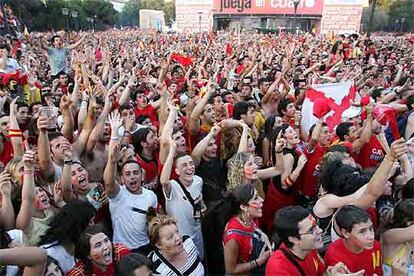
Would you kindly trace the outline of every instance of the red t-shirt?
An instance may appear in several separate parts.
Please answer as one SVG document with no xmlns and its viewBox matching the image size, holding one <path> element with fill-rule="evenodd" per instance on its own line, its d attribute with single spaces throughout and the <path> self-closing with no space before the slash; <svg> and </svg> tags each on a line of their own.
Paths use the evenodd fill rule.
<svg viewBox="0 0 414 276">
<path fill-rule="evenodd" d="M 145 159 L 137 154 L 135 155 L 135 159 L 141 167 L 141 168 L 145 170 L 146 177 L 146 181 L 147 183 L 152 181 L 153 180 L 158 176 L 158 172 L 157 167 L 158 167 L 157 160 L 159 159 L 158 156 L 154 157 L 154 159 L 153 160 L 149 160 Z"/>
<path fill-rule="evenodd" d="M 178 178 L 178 174 L 176 173 L 175 168 L 176 168 L 174 164 L 173 164 L 170 176 L 170 178 L 168 179 L 173 180 L 177 180 Z M 164 164 L 162 164 L 160 159 L 159 158 L 158 156 L 158 175 L 161 175 Z"/>
<path fill-rule="evenodd" d="M 297 267 L 287 258 L 283 252 L 279 248 L 269 259 L 266 267 L 265 276 L 274 276 L 276 275 L 281 276 L 285 275 L 288 276 L 301 276 L 301 273 Z M 316 250 L 313 250 L 302 260 L 292 254 L 301 268 L 302 268 L 306 275 L 311 276 L 316 276 L 323 275 L 326 269 L 325 265 L 322 260 L 319 256 Z M 289 251 L 283 243 L 280 247 Z"/>
<path fill-rule="evenodd" d="M 338 263 L 341 262 L 345 264 L 351 273 L 355 273 L 363 269 L 365 270 L 365 275 L 372 275 L 375 273 L 378 275 L 383 275 L 382 266 L 382 257 L 381 250 L 379 242 L 374 241 L 374 245 L 372 249 L 364 249 L 362 253 L 357 254 L 349 250 L 345 245 L 343 239 L 339 239 L 329 245 L 325 257 L 325 262 L 327 266 L 333 266 Z"/>
<path fill-rule="evenodd" d="M 143 115 L 148 117 L 151 121 L 154 126 L 158 127 L 159 125 L 158 117 L 157 114 L 156 110 L 152 107 L 153 106 L 149 104 L 143 109 L 139 109 L 138 107 L 134 108 L 134 112 L 136 117 L 142 116 Z"/>
<path fill-rule="evenodd" d="M 115 262 L 113 262 L 108 266 L 107 267 L 105 271 L 103 271 L 92 263 L 92 266 L 93 274 L 85 272 L 85 267 L 83 261 L 78 261 L 73 269 L 68 272 L 67 275 L 70 276 L 87 276 L 91 275 L 100 276 L 110 276 L 115 275 L 115 270 L 116 262 L 117 262 L 122 258 L 127 255 L 130 254 L 130 250 L 125 246 L 121 244 L 114 244 L 113 249 L 114 258 Z"/>
<path fill-rule="evenodd" d="M 238 217 L 234 217 L 229 220 L 226 226 L 223 235 L 223 243 L 224 245 L 231 240 L 235 240 L 239 247 L 238 263 L 248 262 L 250 259 L 253 247 L 252 243 L 252 239 L 250 236 L 244 235 L 237 233 L 232 232 L 231 230 L 239 230 L 245 232 L 253 233 L 257 227 L 255 223 L 252 223 L 250 227 L 247 227 L 241 224 L 237 218 Z"/>
<path fill-rule="evenodd" d="M 0 154 L 0 160 L 5 166 L 13 157 L 13 148 L 10 140 L 6 140 L 8 141 L 5 141 L 3 146 L 3 150 Z"/>
<path fill-rule="evenodd" d="M 322 159 L 328 148 L 327 147 L 323 147 L 318 144 L 317 143 L 314 150 L 312 153 L 308 153 L 306 149 L 305 149 L 304 153 L 308 160 L 301 172 L 298 181 L 298 188 L 300 192 L 304 195 L 309 197 L 313 197 L 317 195 L 318 191 L 318 180 L 317 178 L 320 172 L 320 163 Z"/>
<path fill-rule="evenodd" d="M 376 137 L 375 135 L 372 135 L 368 143 L 366 144 L 362 147 L 358 156 L 358 162 L 361 166 L 363 168 L 371 168 L 376 166 L 384 157 L 384 151 L 380 143 Z"/>
</svg>

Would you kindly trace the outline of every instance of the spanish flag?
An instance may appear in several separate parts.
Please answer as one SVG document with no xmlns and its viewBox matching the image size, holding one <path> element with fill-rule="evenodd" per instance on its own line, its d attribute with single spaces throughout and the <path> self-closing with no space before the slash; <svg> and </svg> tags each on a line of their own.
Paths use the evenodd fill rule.
<svg viewBox="0 0 414 276">
<path fill-rule="evenodd" d="M 25 103 L 29 105 L 35 102 L 41 102 L 41 91 L 40 93 L 41 86 L 40 82 L 35 82 L 33 87 L 31 90 L 29 83 L 29 77 L 27 74 L 23 74 L 18 71 L 11 74 L 0 74 L 1 84 L 10 92 L 13 97 L 20 97 Z"/>
</svg>

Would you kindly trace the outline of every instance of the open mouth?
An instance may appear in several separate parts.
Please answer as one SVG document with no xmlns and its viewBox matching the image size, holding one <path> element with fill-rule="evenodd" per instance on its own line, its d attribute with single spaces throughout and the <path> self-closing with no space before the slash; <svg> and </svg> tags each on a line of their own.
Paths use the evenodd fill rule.
<svg viewBox="0 0 414 276">
<path fill-rule="evenodd" d="M 105 251 L 103 254 L 103 258 L 105 262 L 111 263 L 112 261 L 112 252 L 109 250 Z"/>
<path fill-rule="evenodd" d="M 78 179 L 78 183 L 79 187 L 84 188 L 88 185 L 88 184 L 87 180 L 85 176 L 80 176 Z"/>
</svg>

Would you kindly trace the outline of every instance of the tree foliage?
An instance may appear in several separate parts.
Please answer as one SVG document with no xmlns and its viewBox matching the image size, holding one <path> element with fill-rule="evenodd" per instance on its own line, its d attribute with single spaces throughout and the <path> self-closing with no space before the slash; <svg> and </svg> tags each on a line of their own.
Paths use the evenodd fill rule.
<svg viewBox="0 0 414 276">
<path fill-rule="evenodd" d="M 414 17 L 412 16 L 414 13 L 414 0 L 376 0 L 376 7 L 374 16 L 373 21 L 373 30 L 376 31 L 380 30 L 385 31 L 414 31 Z M 362 21 L 366 29 L 368 26 L 369 18 L 371 11 L 372 4 L 375 0 L 370 0 L 370 7 L 364 10 Z"/>
<path fill-rule="evenodd" d="M 19 18 L 22 24 L 28 26 L 30 30 L 46 30 L 68 28 L 75 30 L 92 28 L 94 24 L 97 29 L 104 29 L 115 24 L 118 18 L 118 12 L 115 10 L 110 2 L 102 0 L 70 0 L 66 1 L 60 0 L 6 0 L 6 3 L 10 5 L 12 9 Z M 62 11 L 63 7 L 69 10 L 69 14 L 65 16 Z M 94 20 L 93 25 L 90 19 Z"/>
</svg>

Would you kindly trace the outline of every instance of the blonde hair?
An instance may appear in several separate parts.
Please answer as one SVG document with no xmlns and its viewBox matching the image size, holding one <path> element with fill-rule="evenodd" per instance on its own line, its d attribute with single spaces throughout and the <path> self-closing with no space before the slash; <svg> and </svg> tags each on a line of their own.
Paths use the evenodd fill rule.
<svg viewBox="0 0 414 276">
<path fill-rule="evenodd" d="M 250 153 L 244 152 L 240 152 L 242 153 L 237 153 L 235 154 L 228 160 L 227 165 L 228 169 L 227 178 L 228 181 L 227 188 L 230 191 L 237 187 L 238 186 L 245 183 L 245 178 L 244 167 L 245 163 L 249 160 L 252 155 Z"/>
<path fill-rule="evenodd" d="M 152 219 L 148 227 L 148 235 L 151 243 L 154 245 L 159 241 L 159 233 L 161 229 L 165 226 L 167 226 L 172 224 L 176 225 L 177 223 L 175 219 L 169 216 L 165 215 L 161 215 Z"/>
<path fill-rule="evenodd" d="M 4 171 L 9 174 L 10 174 L 12 178 L 16 181 L 20 182 L 20 180 L 19 179 L 15 179 L 14 175 L 17 173 L 18 175 L 19 173 L 20 172 L 16 172 L 16 170 L 19 164 L 22 160 L 22 158 L 20 157 L 15 157 L 9 161 L 5 167 Z M 21 182 L 20 184 L 22 184 Z"/>
</svg>

